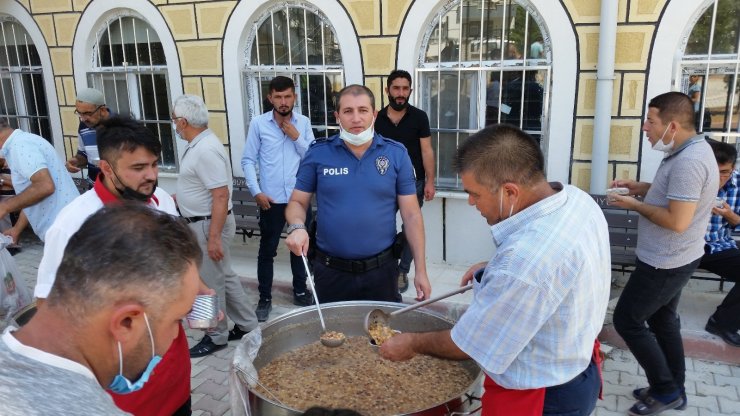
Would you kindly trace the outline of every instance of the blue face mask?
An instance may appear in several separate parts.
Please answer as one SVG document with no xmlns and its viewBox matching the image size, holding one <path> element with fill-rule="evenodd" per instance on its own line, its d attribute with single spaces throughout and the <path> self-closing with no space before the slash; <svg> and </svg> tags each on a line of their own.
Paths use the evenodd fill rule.
<svg viewBox="0 0 740 416">
<path fill-rule="evenodd" d="M 161 361 L 162 357 L 155 354 L 154 348 L 154 344 L 151 330 L 146 313 L 144 313 L 144 317 L 149 335 L 152 349 L 152 357 L 149 363 L 139 379 L 132 383 L 132 382 L 122 375 L 123 367 L 123 361 L 121 345 L 118 341 L 119 361 L 119 374 L 117 374 L 108 388 L 111 391 L 117 394 L 128 394 L 140 390 L 147 381 L 157 364 Z"/>
</svg>

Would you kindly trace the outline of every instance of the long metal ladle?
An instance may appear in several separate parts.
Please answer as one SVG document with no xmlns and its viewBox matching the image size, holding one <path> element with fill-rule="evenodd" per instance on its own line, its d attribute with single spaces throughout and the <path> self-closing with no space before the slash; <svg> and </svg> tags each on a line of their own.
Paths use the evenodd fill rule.
<svg viewBox="0 0 740 416">
<path fill-rule="evenodd" d="M 365 316 L 364 327 L 365 332 L 372 338 L 369 329 L 372 324 L 389 327 L 390 317 L 398 315 L 441 300 L 457 294 L 463 293 L 472 288 L 474 284 L 470 283 L 451 292 L 410 305 L 401 309 L 396 310 L 390 313 L 387 313 L 379 309 L 375 309 L 371 311 Z"/>
<path fill-rule="evenodd" d="M 339 333 L 343 336 L 336 338 L 327 336 L 328 331 L 326 329 L 325 323 L 319 302 L 312 276 L 305 255 L 301 254 L 307 277 L 309 283 L 311 288 L 319 316 L 322 329 L 322 333 L 320 337 L 320 342 L 325 346 L 333 348 L 338 347 L 343 344 L 346 338 L 343 334 Z"/>
</svg>

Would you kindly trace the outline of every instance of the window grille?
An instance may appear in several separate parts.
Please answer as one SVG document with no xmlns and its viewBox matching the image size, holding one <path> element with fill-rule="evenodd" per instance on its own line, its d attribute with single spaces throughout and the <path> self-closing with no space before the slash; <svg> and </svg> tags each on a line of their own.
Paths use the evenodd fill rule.
<svg viewBox="0 0 740 416">
<path fill-rule="evenodd" d="M 684 42 L 684 53 L 679 65 L 679 73 L 676 78 L 677 88 L 686 93 L 694 100 L 695 117 L 695 127 L 716 139 L 737 144 L 740 133 L 740 84 L 737 79 L 740 74 L 740 4 L 735 0 L 714 0 L 699 17 Z"/>
<path fill-rule="evenodd" d="M 247 94 L 248 119 L 272 109 L 267 98 L 270 80 L 277 75 L 291 77 L 295 84 L 297 97 L 295 106 L 296 110 L 310 119 L 315 137 L 328 137 L 338 132 L 338 126 L 334 116 L 336 96 L 344 83 L 344 78 L 341 54 L 336 35 L 329 20 L 314 6 L 297 2 L 282 3 L 267 10 L 251 29 L 245 55 L 245 64 L 243 72 Z"/>
<path fill-rule="evenodd" d="M 0 15 L 0 96 L 0 115 L 7 118 L 12 127 L 39 135 L 52 142 L 48 109 L 39 54 L 29 35 L 19 22 L 9 16 Z"/>
<path fill-rule="evenodd" d="M 469 136 L 485 126 L 494 123 L 510 123 L 523 129 L 544 145 L 545 141 L 551 78 L 551 54 L 548 37 L 541 19 L 532 8 L 512 0 L 462 0 L 450 2 L 440 9 L 424 38 L 418 61 L 416 95 L 419 106 L 429 114 L 433 147 L 435 151 L 437 187 L 441 189 L 461 190 L 461 182 L 452 165 L 457 147 Z"/>
<path fill-rule="evenodd" d="M 160 157 L 160 167 L 163 171 L 176 172 L 178 168 L 177 152 L 170 120 L 169 89 L 166 62 L 163 47 L 156 32 L 144 20 L 128 15 L 117 15 L 109 20 L 97 34 L 94 48 L 92 69 L 88 73 L 88 81 L 92 87 L 103 92 L 108 107 L 117 114 L 128 115 L 143 122 L 162 142 L 162 151 Z"/>
</svg>

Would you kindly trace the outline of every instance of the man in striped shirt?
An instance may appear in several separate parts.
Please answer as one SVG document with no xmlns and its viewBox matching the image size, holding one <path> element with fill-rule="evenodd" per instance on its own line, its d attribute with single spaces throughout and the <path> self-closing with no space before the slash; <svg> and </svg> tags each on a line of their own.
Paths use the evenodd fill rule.
<svg viewBox="0 0 740 416">
<path fill-rule="evenodd" d="M 740 335 L 738 331 L 740 327 L 740 285 L 737 284 L 740 267 L 740 253 L 731 233 L 736 230 L 740 222 L 740 174 L 735 168 L 735 162 L 737 158 L 737 151 L 733 145 L 713 140 L 708 140 L 716 158 L 719 168 L 721 187 L 717 195 L 718 206 L 712 209 L 712 213 L 705 237 L 705 254 L 701 259 L 699 268 L 708 270 L 736 283 L 714 313 L 709 319 L 705 327 L 708 332 L 719 336 L 727 343 L 736 347 L 740 347 Z"/>
<path fill-rule="evenodd" d="M 463 284 L 474 280 L 474 300 L 452 330 L 423 333 L 407 333 L 396 335 L 382 345 L 380 351 L 383 357 L 393 360 L 406 360 L 419 353 L 457 360 L 474 359 L 486 373 L 482 415 L 515 415 L 520 416 L 561 414 L 588 415 L 593 411 L 600 387 L 596 338 L 602 327 L 609 298 L 611 267 L 607 224 L 601 211 L 590 196 L 573 186 L 547 182 L 544 171 L 544 157 L 536 141 L 521 130 L 509 125 L 492 125 L 470 137 L 458 150 L 456 162 L 470 205 L 474 205 L 489 224 L 496 249 L 491 261 L 472 266 L 463 277 Z"/>
</svg>

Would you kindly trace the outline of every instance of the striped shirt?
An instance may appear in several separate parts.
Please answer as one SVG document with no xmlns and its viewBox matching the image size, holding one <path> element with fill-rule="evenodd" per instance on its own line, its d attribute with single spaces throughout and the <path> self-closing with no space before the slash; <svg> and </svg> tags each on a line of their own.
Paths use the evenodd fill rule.
<svg viewBox="0 0 740 416">
<path fill-rule="evenodd" d="M 474 298 L 470 306 L 452 330 L 452 338 L 456 345 L 476 361 L 497 384 L 508 389 L 527 389 L 554 386 L 567 382 L 583 371 L 590 364 L 594 341 L 602 328 L 609 298 L 611 271 L 610 249 L 607 225 L 602 212 L 592 198 L 574 186 L 567 185 L 556 194 L 540 201 L 490 228 L 497 251 L 486 267 L 480 283 L 474 282 Z"/>
<path fill-rule="evenodd" d="M 727 220 L 720 215 L 712 214 L 710 219 L 705 236 L 706 245 L 709 247 L 709 254 L 737 248 L 736 244 L 731 233 L 739 228 L 731 226 Z M 731 177 L 727 182 L 719 191 L 717 196 L 725 200 L 733 212 L 740 215 L 740 188 L 737 186 L 740 181 L 740 174 L 737 170 L 733 170 Z"/>
</svg>

